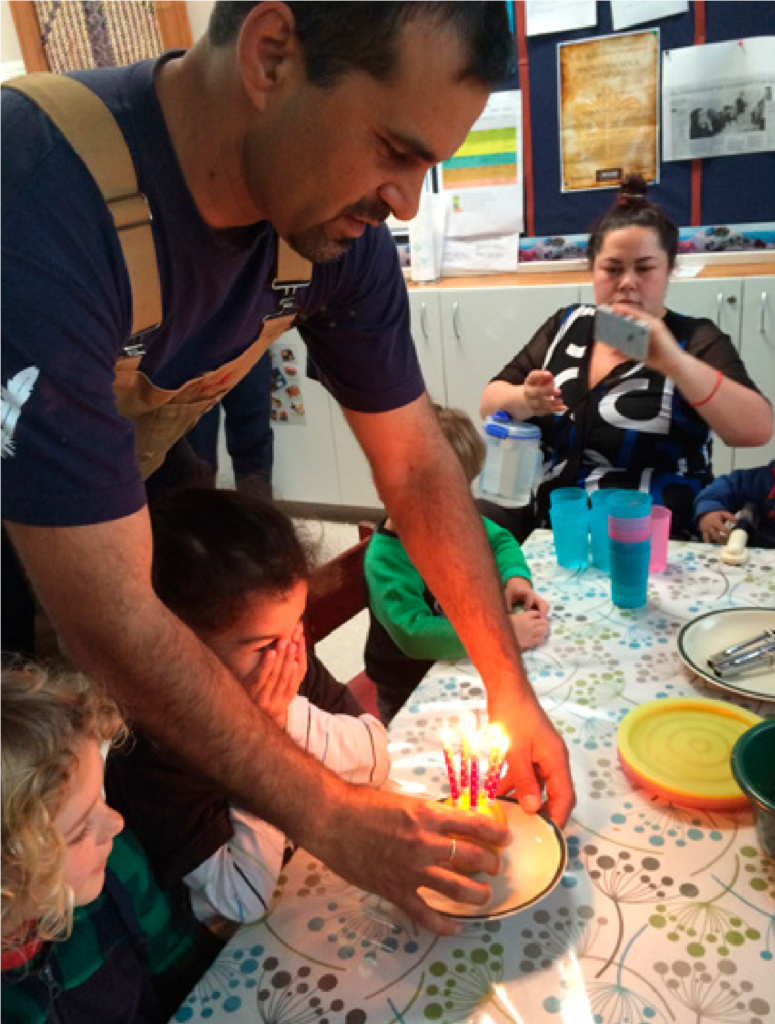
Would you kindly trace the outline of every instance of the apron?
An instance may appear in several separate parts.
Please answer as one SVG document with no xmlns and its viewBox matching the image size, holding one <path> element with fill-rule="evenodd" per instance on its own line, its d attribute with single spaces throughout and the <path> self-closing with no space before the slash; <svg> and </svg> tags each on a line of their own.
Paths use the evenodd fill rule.
<svg viewBox="0 0 775 1024">
<path fill-rule="evenodd" d="M 62 75 L 42 73 L 22 76 L 1 86 L 17 90 L 38 105 L 65 137 L 93 177 L 113 219 L 129 279 L 132 302 L 131 336 L 115 368 L 114 392 L 119 413 L 134 423 L 138 458 L 144 479 L 161 466 L 170 448 L 252 368 L 269 346 L 293 325 L 297 314 L 296 291 L 309 285 L 312 265 L 278 239 L 277 274 L 271 285 L 278 295 L 278 311 L 265 317 L 258 337 L 239 357 L 172 390 L 160 389 L 138 368 L 144 351 L 142 336 L 160 325 L 162 318 L 161 290 L 148 201 L 139 189 L 132 159 L 120 128 L 105 104 L 86 85 Z M 38 605 L 36 617 L 36 654 L 58 662 L 63 657 L 53 630 Z"/>
<path fill-rule="evenodd" d="M 158 389 L 138 367 L 145 349 L 139 339 L 162 322 L 161 292 L 148 202 L 139 189 L 131 156 L 119 126 L 104 103 L 86 85 L 65 76 L 43 73 L 23 76 L 2 85 L 22 93 L 39 106 L 62 133 L 92 175 L 113 218 L 129 278 L 132 300 L 132 335 L 115 367 L 114 391 L 119 413 L 135 424 L 137 454 L 144 479 L 161 466 L 169 449 L 193 427 L 196 422 L 245 376 L 274 341 L 293 326 L 297 311 L 296 291 L 309 285 L 312 265 L 278 238 L 278 267 L 272 287 L 278 294 L 278 311 L 265 317 L 258 337 L 240 356 L 221 366 L 191 380 L 175 390 Z"/>
<path fill-rule="evenodd" d="M 309 283 L 311 265 L 287 246 L 282 240 L 278 240 L 278 271 L 272 287 L 281 292 L 278 311 L 265 317 L 258 337 L 241 355 L 217 368 L 194 378 L 174 391 L 156 387 L 139 368 L 142 353 L 133 353 L 120 358 L 116 364 L 114 388 L 119 412 L 135 424 L 137 453 L 143 477 L 146 478 L 161 466 L 170 448 L 190 430 L 202 415 L 219 402 L 228 391 L 243 379 L 274 341 L 293 327 L 297 312 L 295 301 L 295 292 Z"/>
</svg>

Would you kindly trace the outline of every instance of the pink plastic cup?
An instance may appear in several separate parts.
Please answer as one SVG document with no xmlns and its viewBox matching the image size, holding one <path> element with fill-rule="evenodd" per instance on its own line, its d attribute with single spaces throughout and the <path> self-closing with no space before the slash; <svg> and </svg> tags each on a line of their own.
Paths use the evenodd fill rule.
<svg viewBox="0 0 775 1024">
<path fill-rule="evenodd" d="M 649 566 L 649 573 L 656 573 L 662 572 L 666 569 L 669 538 L 672 514 L 670 509 L 663 506 L 654 505 L 651 512 L 651 550 Z"/>
<path fill-rule="evenodd" d="M 628 543 L 639 543 L 650 539 L 652 534 L 651 520 L 650 515 L 634 519 L 624 519 L 610 515 L 608 515 L 608 533 L 611 540 Z"/>
</svg>

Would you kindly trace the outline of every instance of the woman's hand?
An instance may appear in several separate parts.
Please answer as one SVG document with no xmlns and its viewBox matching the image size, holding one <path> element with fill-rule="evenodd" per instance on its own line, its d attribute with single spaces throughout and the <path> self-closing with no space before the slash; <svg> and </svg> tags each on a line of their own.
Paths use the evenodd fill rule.
<svg viewBox="0 0 775 1024">
<path fill-rule="evenodd" d="M 530 416 L 541 416 L 564 412 L 566 408 L 560 390 L 556 387 L 553 374 L 547 370 L 532 370 L 524 381 L 523 390 L 525 401 L 530 411 Z"/>
<path fill-rule="evenodd" d="M 263 654 L 252 676 L 245 680 L 244 685 L 252 701 L 266 712 L 282 729 L 286 729 L 288 708 L 306 674 L 307 669 L 306 648 L 302 624 L 299 622 L 290 640 L 280 640 Z"/>
<path fill-rule="evenodd" d="M 737 521 L 736 516 L 724 510 L 715 510 L 702 515 L 698 521 L 698 525 L 704 542 L 708 543 L 725 544 Z"/>
<path fill-rule="evenodd" d="M 685 357 L 685 353 L 661 318 L 655 317 L 638 308 L 622 303 L 616 303 L 611 307 L 618 315 L 631 317 L 647 323 L 650 331 L 648 351 L 643 363 L 669 379 L 673 379 L 681 360 Z"/>
</svg>

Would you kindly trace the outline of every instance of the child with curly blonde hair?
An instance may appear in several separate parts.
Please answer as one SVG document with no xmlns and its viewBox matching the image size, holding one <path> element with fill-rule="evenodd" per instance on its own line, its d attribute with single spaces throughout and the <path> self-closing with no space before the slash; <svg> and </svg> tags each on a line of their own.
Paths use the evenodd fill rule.
<svg viewBox="0 0 775 1024">
<path fill-rule="evenodd" d="M 124 726 L 117 708 L 90 680 L 76 673 L 53 673 L 32 665 L 2 669 L 2 719 L 2 1007 L 4 1024 L 35 1024 L 53 1019 L 75 1024 L 97 1020 L 143 1024 L 166 1020 L 185 996 L 217 950 L 216 942 L 193 922 L 173 921 L 172 909 L 153 880 L 141 848 L 129 835 L 120 835 L 124 819 L 103 800 L 103 767 L 101 747 L 123 737 Z"/>
</svg>

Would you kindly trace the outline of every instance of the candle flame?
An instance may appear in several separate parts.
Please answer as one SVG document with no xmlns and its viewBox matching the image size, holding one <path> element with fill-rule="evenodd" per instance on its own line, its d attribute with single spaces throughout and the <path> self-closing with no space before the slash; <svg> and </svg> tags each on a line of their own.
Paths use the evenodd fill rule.
<svg viewBox="0 0 775 1024">
<path fill-rule="evenodd" d="M 493 747 L 497 748 L 502 756 L 504 756 L 509 747 L 509 739 L 501 727 L 497 723 L 490 726 L 490 742 Z"/>
</svg>

